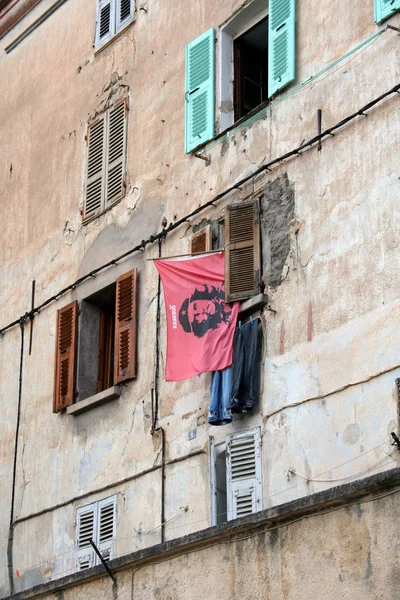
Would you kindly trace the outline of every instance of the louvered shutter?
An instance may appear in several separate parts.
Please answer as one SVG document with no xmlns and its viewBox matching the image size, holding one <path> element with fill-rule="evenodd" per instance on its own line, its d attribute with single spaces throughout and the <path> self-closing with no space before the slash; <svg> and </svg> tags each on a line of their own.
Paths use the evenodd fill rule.
<svg viewBox="0 0 400 600">
<path fill-rule="evenodd" d="M 88 135 L 87 139 L 88 149 L 88 156 L 86 180 L 85 202 L 84 211 L 84 219 L 88 218 L 96 214 L 102 210 L 104 192 L 103 188 L 104 184 L 105 142 L 105 121 L 104 117 L 88 127 Z"/>
<path fill-rule="evenodd" d="M 279 90 L 295 79 L 295 0 L 269 0 L 269 19 L 268 62 L 268 96 L 271 97 Z"/>
<path fill-rule="evenodd" d="M 228 436 L 227 441 L 227 500 L 228 520 L 230 520 L 254 513 L 262 509 L 262 478 L 261 455 L 261 438 L 259 428 L 242 433 Z"/>
<path fill-rule="evenodd" d="M 97 528 L 98 535 L 97 539 L 98 541 L 98 548 L 105 561 L 111 560 L 113 558 L 114 550 L 115 530 L 116 524 L 116 496 L 114 496 L 98 502 L 98 530 Z"/>
<path fill-rule="evenodd" d="M 133 270 L 117 278 L 116 285 L 116 323 L 114 361 L 114 384 L 136 377 L 136 350 L 137 328 L 137 305 L 136 292 L 137 272 L 134 268 Z"/>
<path fill-rule="evenodd" d="M 134 0 L 117 0 L 116 28 L 117 32 L 126 24 L 132 19 L 134 7 Z"/>
<path fill-rule="evenodd" d="M 201 144 L 214 137 L 214 70 L 215 38 L 214 29 L 210 29 L 186 46 L 186 71 L 185 94 L 185 152 L 188 153 Z"/>
<path fill-rule="evenodd" d="M 107 158 L 106 196 L 106 207 L 124 195 L 125 146 L 126 132 L 126 118 L 127 108 L 124 101 L 110 110 L 108 114 Z"/>
<path fill-rule="evenodd" d="M 191 254 L 195 254 L 203 252 L 207 252 L 211 250 L 211 230 L 210 226 L 207 226 L 191 236 L 191 248 L 190 250 Z"/>
<path fill-rule="evenodd" d="M 57 311 L 56 351 L 54 397 L 53 404 L 53 411 L 57 412 L 73 403 L 74 399 L 75 391 L 76 354 L 77 340 L 77 319 L 78 309 L 77 300 Z"/>
<path fill-rule="evenodd" d="M 79 571 L 89 568 L 95 565 L 96 561 L 96 555 L 94 550 L 90 543 L 90 539 L 97 545 L 96 527 L 97 529 L 97 504 L 95 503 L 77 509 L 76 538 L 76 570 Z"/>
<path fill-rule="evenodd" d="M 96 30 L 95 47 L 100 46 L 110 39 L 115 33 L 115 0 L 97 0 L 97 9 Z"/>
<path fill-rule="evenodd" d="M 247 298 L 260 292 L 260 253 L 259 230 L 259 201 L 257 199 L 228 206 L 226 210 L 225 225 L 225 287 L 226 301 L 230 301 Z"/>
<path fill-rule="evenodd" d="M 381 22 L 390 16 L 395 12 L 400 10 L 400 0 L 374 0 L 374 4 L 375 20 L 376 24 Z"/>
</svg>

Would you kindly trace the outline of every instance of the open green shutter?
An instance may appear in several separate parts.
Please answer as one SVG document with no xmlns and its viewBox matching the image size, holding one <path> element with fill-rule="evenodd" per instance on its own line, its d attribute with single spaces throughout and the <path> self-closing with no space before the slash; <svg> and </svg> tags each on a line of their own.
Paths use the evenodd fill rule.
<svg viewBox="0 0 400 600">
<path fill-rule="evenodd" d="M 198 146 L 214 137 L 214 45 L 214 29 L 210 29 L 186 46 L 186 70 L 185 93 L 185 152 L 188 153 Z"/>
<path fill-rule="evenodd" d="M 268 96 L 270 97 L 283 88 L 290 82 L 295 79 L 295 0 L 270 0 L 269 5 L 269 32 L 268 55 Z"/>
<path fill-rule="evenodd" d="M 374 0 L 374 4 L 375 22 L 378 23 L 382 22 L 384 20 L 400 9 L 400 0 Z"/>
</svg>

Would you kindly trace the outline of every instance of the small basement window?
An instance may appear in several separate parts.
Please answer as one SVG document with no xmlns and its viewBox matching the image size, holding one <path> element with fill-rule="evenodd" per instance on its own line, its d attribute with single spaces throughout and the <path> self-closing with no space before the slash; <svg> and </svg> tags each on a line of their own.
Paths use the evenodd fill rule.
<svg viewBox="0 0 400 600">
<path fill-rule="evenodd" d="M 234 117 L 235 121 L 239 120 L 268 99 L 268 18 L 265 18 L 243 34 L 236 38 L 233 43 L 234 65 Z"/>
</svg>

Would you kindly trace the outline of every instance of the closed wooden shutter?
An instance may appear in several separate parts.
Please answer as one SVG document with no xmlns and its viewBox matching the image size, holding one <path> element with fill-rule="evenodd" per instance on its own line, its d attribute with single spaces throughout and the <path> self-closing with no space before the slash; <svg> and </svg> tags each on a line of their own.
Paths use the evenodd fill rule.
<svg viewBox="0 0 400 600">
<path fill-rule="evenodd" d="M 226 210 L 225 225 L 225 288 L 226 302 L 250 297 L 260 292 L 260 253 L 259 230 L 259 201 L 257 199 L 228 206 Z"/>
<path fill-rule="evenodd" d="M 98 504 L 98 547 L 101 554 L 106 561 L 113 559 L 116 522 L 116 496 L 112 496 L 112 497 L 102 500 Z"/>
<path fill-rule="evenodd" d="M 259 427 L 256 429 L 237 434 L 233 434 L 227 438 L 227 500 L 228 520 L 230 520 L 254 513 L 262 509 L 262 476 L 261 453 L 261 439 Z"/>
<path fill-rule="evenodd" d="M 295 79 L 295 0 L 269 0 L 269 31 L 268 54 L 268 96 L 270 97 L 287 85 L 287 84 Z"/>
<path fill-rule="evenodd" d="M 117 278 L 116 285 L 116 324 L 114 362 L 114 382 L 117 383 L 136 377 L 136 353 L 137 331 L 137 272 L 134 268 L 133 270 Z"/>
<path fill-rule="evenodd" d="M 195 254 L 203 252 L 207 252 L 211 250 L 211 226 L 207 226 L 191 236 L 191 246 L 190 250 L 191 254 Z"/>
<path fill-rule="evenodd" d="M 390 16 L 395 12 L 400 10 L 400 0 L 374 0 L 375 23 L 379 23 Z"/>
<path fill-rule="evenodd" d="M 105 144 L 106 139 L 105 132 L 105 119 L 103 117 L 88 127 L 88 157 L 86 179 L 85 204 L 84 207 L 84 219 L 91 217 L 98 213 L 102 210 L 102 205 L 104 180 Z"/>
<path fill-rule="evenodd" d="M 92 567 L 96 564 L 96 554 L 90 542 L 92 539 L 95 544 L 97 544 L 97 504 L 95 503 L 77 509 L 76 538 L 76 570 L 79 571 Z"/>
<path fill-rule="evenodd" d="M 57 311 L 56 353 L 53 411 L 57 412 L 70 405 L 74 402 L 75 390 L 76 357 L 77 339 L 77 319 L 78 309 L 77 300 Z"/>
<path fill-rule="evenodd" d="M 215 38 L 214 29 L 210 29 L 186 46 L 186 71 L 185 94 L 185 152 L 189 153 L 198 146 L 214 137 L 214 72 Z"/>
<path fill-rule="evenodd" d="M 96 31 L 95 45 L 96 47 L 101 45 L 108 41 L 115 33 L 115 0 L 97 0 L 97 8 Z"/>
<path fill-rule="evenodd" d="M 133 16 L 134 4 L 134 0 L 117 0 L 116 30 L 118 31 L 126 24 L 131 20 Z"/>
<path fill-rule="evenodd" d="M 125 148 L 126 132 L 126 117 L 127 109 L 125 100 L 110 110 L 108 116 L 107 156 L 106 198 L 106 205 L 109 205 L 121 197 L 124 193 Z"/>
</svg>

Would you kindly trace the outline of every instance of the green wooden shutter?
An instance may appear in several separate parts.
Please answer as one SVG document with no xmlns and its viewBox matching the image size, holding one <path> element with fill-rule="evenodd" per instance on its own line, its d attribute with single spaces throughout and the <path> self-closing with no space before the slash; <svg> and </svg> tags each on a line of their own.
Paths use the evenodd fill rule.
<svg viewBox="0 0 400 600">
<path fill-rule="evenodd" d="M 268 96 L 270 97 L 283 88 L 289 83 L 295 79 L 295 0 L 270 0 L 269 5 L 269 31 L 268 54 Z"/>
<path fill-rule="evenodd" d="M 375 22 L 378 23 L 382 22 L 384 20 L 400 9 L 400 0 L 374 0 L 374 4 Z"/>
<path fill-rule="evenodd" d="M 186 71 L 185 94 L 185 152 L 188 153 L 198 146 L 214 137 L 214 45 L 214 29 L 210 29 L 186 46 Z"/>
</svg>

